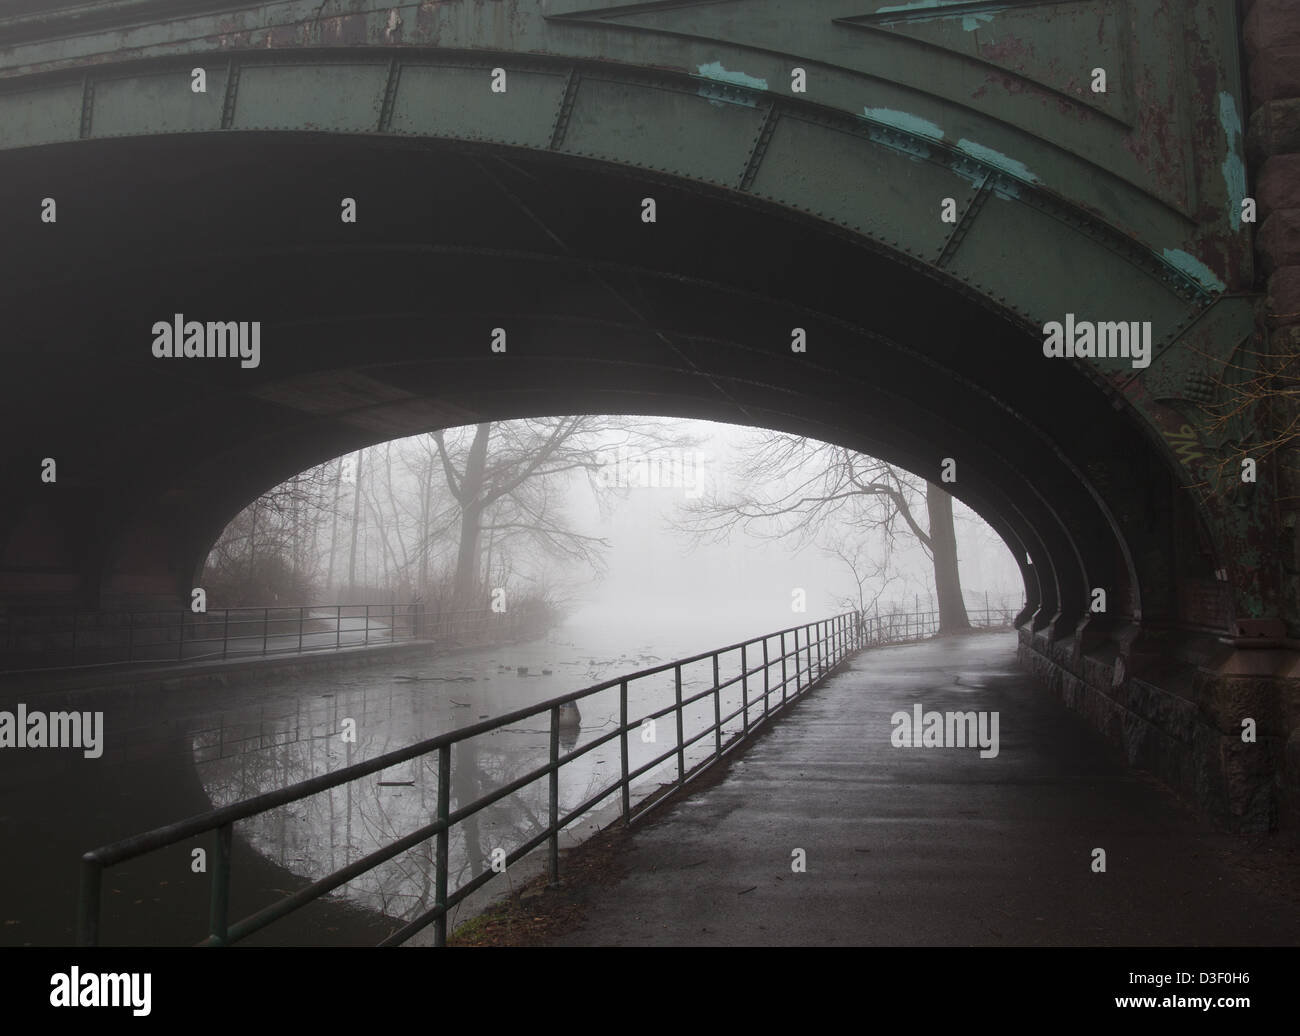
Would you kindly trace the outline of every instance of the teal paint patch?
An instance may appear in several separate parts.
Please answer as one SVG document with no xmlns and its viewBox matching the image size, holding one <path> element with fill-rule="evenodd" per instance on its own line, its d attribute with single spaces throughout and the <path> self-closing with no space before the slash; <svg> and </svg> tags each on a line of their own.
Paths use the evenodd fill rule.
<svg viewBox="0 0 1300 1036">
<path fill-rule="evenodd" d="M 902 111 L 880 108 L 863 108 L 864 117 L 910 134 L 935 140 L 942 140 L 945 134 L 937 125 L 929 121 Z"/>
<path fill-rule="evenodd" d="M 957 142 L 959 150 L 984 163 L 1017 178 L 1032 184 L 1040 184 L 1042 181 L 1022 163 L 985 146 L 963 138 Z"/>
<path fill-rule="evenodd" d="M 1219 115 L 1226 137 L 1228 152 L 1221 166 L 1228 195 L 1230 223 L 1235 231 L 1241 229 L 1241 202 L 1246 196 L 1246 177 L 1244 163 L 1240 151 L 1240 140 L 1242 133 L 1242 125 L 1234 98 L 1225 91 L 1219 94 Z"/>
<path fill-rule="evenodd" d="M 751 89 L 768 90 L 767 80 L 761 78 L 750 76 L 742 72 L 726 70 L 718 61 L 698 66 L 699 75 L 718 81 Z"/>
<path fill-rule="evenodd" d="M 1226 286 L 1206 265 L 1185 251 L 1174 249 L 1163 249 L 1163 256 L 1166 261 L 1210 291 L 1222 292 Z"/>
<path fill-rule="evenodd" d="M 952 6 L 967 6 L 970 0 L 916 0 L 912 3 L 879 7 L 874 14 L 878 16 L 884 14 L 910 14 L 927 10 L 936 12 L 928 17 L 909 18 L 908 21 L 927 21 L 956 16 L 957 12 L 951 14 L 945 13 L 943 9 Z M 993 22 L 994 14 L 987 12 L 962 15 L 962 27 L 966 32 L 974 31 L 981 24 Z"/>
</svg>

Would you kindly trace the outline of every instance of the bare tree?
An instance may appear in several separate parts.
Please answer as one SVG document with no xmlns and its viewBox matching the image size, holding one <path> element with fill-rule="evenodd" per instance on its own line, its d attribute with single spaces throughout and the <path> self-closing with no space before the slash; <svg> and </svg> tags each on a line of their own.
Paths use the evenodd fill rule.
<svg viewBox="0 0 1300 1036">
<path fill-rule="evenodd" d="M 847 568 L 854 582 L 856 591 L 854 595 L 841 597 L 838 602 L 839 606 L 847 610 L 855 610 L 865 614 L 878 607 L 879 602 L 886 590 L 901 577 L 889 572 L 889 555 L 873 556 L 868 544 L 860 535 L 841 534 L 822 549 L 825 554 L 838 560 Z"/>
<path fill-rule="evenodd" d="M 320 558 L 314 547 L 320 530 L 335 513 L 329 502 L 333 487 L 332 463 L 307 470 L 258 497 L 229 523 L 209 552 L 204 575 L 210 605 L 221 604 L 228 606 L 272 603 L 277 600 L 304 603 L 312 598 L 320 573 Z"/>
<path fill-rule="evenodd" d="M 1205 377 L 1192 386 L 1192 396 L 1206 419 L 1200 431 L 1205 444 L 1217 447 L 1217 464 L 1213 481 L 1200 486 L 1209 496 L 1239 492 L 1242 486 L 1241 471 L 1245 460 L 1259 466 L 1274 457 L 1293 482 L 1300 474 L 1296 451 L 1300 444 L 1300 337 L 1278 332 L 1268 347 L 1259 349 L 1243 344 L 1225 362 L 1197 349 L 1201 356 L 1222 368 L 1218 373 Z"/>
<path fill-rule="evenodd" d="M 740 491 L 726 496 L 714 490 L 683 506 L 676 526 L 701 540 L 724 541 L 734 529 L 769 538 L 793 537 L 801 547 L 815 542 L 836 524 L 852 529 L 861 537 L 876 536 L 888 553 L 898 535 L 911 534 L 920 544 L 933 566 L 941 633 L 970 628 L 960 583 L 951 497 L 936 485 L 908 474 L 884 462 L 836 445 L 775 431 L 759 431 L 741 450 L 740 460 L 734 464 L 732 483 L 742 487 Z M 926 526 L 918 517 L 923 497 Z"/>
<path fill-rule="evenodd" d="M 525 540 L 549 555 L 584 563 L 599 571 L 605 540 L 578 533 L 567 521 L 560 496 L 561 480 L 583 473 L 595 492 L 603 488 L 598 476 L 612 449 L 631 447 L 646 454 L 695 444 L 694 438 L 673 431 L 665 422 L 619 417 L 576 416 L 481 424 L 453 431 L 432 433 L 460 526 L 453 589 L 453 608 L 470 610 L 481 602 L 483 584 L 484 533 L 488 533 L 497 552 L 513 541 Z"/>
</svg>

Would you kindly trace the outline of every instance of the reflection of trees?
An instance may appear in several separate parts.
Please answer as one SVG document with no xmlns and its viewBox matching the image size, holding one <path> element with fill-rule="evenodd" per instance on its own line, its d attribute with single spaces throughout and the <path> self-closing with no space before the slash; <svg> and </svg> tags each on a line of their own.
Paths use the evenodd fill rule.
<svg viewBox="0 0 1300 1036">
<path fill-rule="evenodd" d="M 259 852 L 308 880 L 317 880 L 436 819 L 437 758 L 434 754 L 239 822 L 236 832 Z M 337 737 L 339 708 L 334 705 L 303 728 L 301 716 L 265 717 L 251 723 L 230 724 L 195 735 L 195 752 L 218 748 L 218 757 L 197 764 L 214 807 L 237 802 L 392 750 L 393 724 L 359 723 L 359 744 L 350 746 Z M 544 777 L 454 826 L 449 837 L 449 891 L 453 891 L 487 870 L 493 848 L 510 852 L 543 830 L 548 822 L 547 783 Z M 459 742 L 452 749 L 451 810 L 475 801 L 543 764 L 548 757 L 547 714 L 542 714 L 537 729 L 504 731 Z M 430 839 L 367 872 L 333 893 L 392 918 L 408 919 L 429 908 L 434 901 L 434 839 Z M 590 796 L 603 778 L 591 772 L 582 791 L 562 795 L 561 812 Z M 579 731 L 561 731 L 561 750 L 566 753 L 578 743 Z M 570 782 L 589 756 L 561 772 Z M 380 781 L 413 781 L 396 787 L 380 786 Z"/>
<path fill-rule="evenodd" d="M 458 743 L 453 747 L 451 807 L 453 811 L 473 801 L 484 793 L 484 776 L 479 769 L 476 737 Z M 467 861 L 472 877 L 477 877 L 482 873 L 484 852 L 479 829 L 479 814 L 475 813 L 460 824 L 464 842 L 463 858 Z M 449 879 L 449 888 L 454 884 Z"/>
<path fill-rule="evenodd" d="M 197 767 L 215 807 L 229 804 L 382 754 L 420 736 L 408 724 L 427 707 L 414 687 L 313 701 L 299 699 L 279 714 L 273 706 L 216 716 L 206 729 L 193 732 Z M 264 855 L 308 880 L 317 880 L 433 821 L 437 802 L 437 757 L 434 753 L 237 824 L 237 835 Z M 457 743 L 452 750 L 451 810 L 481 799 L 544 764 L 549 754 L 549 714 L 545 712 L 515 725 Z M 484 874 L 496 847 L 509 853 L 544 830 L 549 820 L 547 779 L 543 777 L 453 827 L 449 837 L 449 891 L 453 891 Z M 434 898 L 434 839 L 429 839 L 357 878 L 333 894 L 393 918 L 408 919 L 430 908 Z M 675 746 L 675 722 L 671 714 L 658 720 L 658 742 L 643 744 L 636 729 L 641 717 L 671 703 L 675 694 L 672 670 L 629 684 L 629 763 L 634 769 Z M 614 738 L 561 771 L 561 814 L 616 780 L 619 763 L 619 740 Z M 564 755 L 608 732 L 618 716 L 617 688 L 582 700 L 583 729 L 560 728 L 560 747 Z M 713 665 L 709 659 L 683 667 L 683 698 L 711 685 Z M 688 738 L 712 722 L 712 696 L 689 706 L 684 731 Z M 664 765 L 638 778 L 638 787 L 649 787 L 677 774 L 671 754 Z M 350 746 L 338 737 L 342 718 L 350 716 L 358 720 L 358 743 Z M 719 675 L 724 681 L 739 672 L 739 652 L 731 652 L 720 660 Z M 751 676 L 751 722 L 761 710 L 761 675 Z M 739 704 L 740 686 L 735 684 L 722 693 L 723 714 Z M 688 749 L 687 764 L 712 750 L 712 738 L 705 738 Z M 760 663 L 761 650 L 750 650 L 750 666 Z M 728 731 L 740 728 L 739 717 L 728 723 Z"/>
</svg>

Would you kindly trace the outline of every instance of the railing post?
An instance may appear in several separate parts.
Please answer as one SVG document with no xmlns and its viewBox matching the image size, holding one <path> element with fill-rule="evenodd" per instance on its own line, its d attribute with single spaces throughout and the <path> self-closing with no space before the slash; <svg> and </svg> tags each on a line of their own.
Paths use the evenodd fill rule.
<svg viewBox="0 0 1300 1036">
<path fill-rule="evenodd" d="M 797 626 L 794 630 L 794 648 L 796 679 L 796 697 L 801 691 L 801 667 L 799 637 L 799 630 Z"/>
<path fill-rule="evenodd" d="M 675 668 L 676 729 L 677 733 L 677 751 L 679 775 L 678 780 L 679 785 L 684 783 L 685 770 L 684 763 L 684 723 L 683 718 L 681 664 L 677 664 Z"/>
<path fill-rule="evenodd" d="M 559 827 L 558 794 L 559 780 L 558 776 L 559 740 L 559 706 L 553 706 L 550 710 L 550 759 L 549 782 L 549 881 L 552 886 L 559 883 L 558 864 L 558 845 Z"/>
<path fill-rule="evenodd" d="M 370 604 L 365 604 L 365 622 L 364 645 L 368 647 L 368 636 L 370 624 Z"/>
<path fill-rule="evenodd" d="M 719 670 L 719 656 L 716 651 L 712 656 L 715 723 L 715 758 L 720 757 L 722 748 L 722 738 Z"/>
<path fill-rule="evenodd" d="M 623 823 L 627 824 L 630 820 L 630 800 L 629 769 L 627 681 L 623 679 L 620 683 L 620 726 L 622 733 L 620 745 L 621 767 L 621 790 Z"/>
<path fill-rule="evenodd" d="M 341 617 L 342 605 L 336 605 L 336 651 L 341 647 Z"/>
<path fill-rule="evenodd" d="M 782 630 L 781 637 L 781 651 L 782 681 L 781 694 L 782 692 L 782 704 L 786 704 L 787 694 L 787 655 L 786 634 Z"/>
<path fill-rule="evenodd" d="M 264 618 L 263 622 L 264 628 L 264 638 L 262 651 L 263 658 L 267 652 L 267 646 L 269 635 L 269 608 L 264 608 Z"/>
<path fill-rule="evenodd" d="M 224 610 L 222 646 L 222 661 L 226 660 L 228 648 L 230 609 L 228 608 Z"/>
<path fill-rule="evenodd" d="M 446 907 L 447 903 L 449 830 L 445 826 L 436 834 L 435 847 L 435 908 L 441 911 L 435 922 L 434 942 L 436 947 L 446 946 L 447 928 Z M 449 816 L 450 812 L 450 782 L 451 754 L 450 743 L 439 746 L 437 801 L 437 819 L 445 825 Z"/>
<path fill-rule="evenodd" d="M 764 676 L 763 682 L 764 690 L 764 706 L 763 713 L 765 719 L 768 715 L 769 709 L 770 683 L 769 652 L 768 637 L 765 635 L 763 639 L 763 654 Z"/>
<path fill-rule="evenodd" d="M 300 605 L 299 612 L 299 626 L 298 653 L 301 654 L 303 650 L 303 633 L 305 618 L 305 607 Z"/>
<path fill-rule="evenodd" d="M 743 736 L 747 736 L 749 728 L 747 686 L 748 675 L 747 656 L 747 645 L 741 644 L 742 677 L 743 730 Z"/>
<path fill-rule="evenodd" d="M 101 913 L 100 902 L 102 883 L 102 866 L 95 860 L 82 857 L 79 903 L 79 919 L 77 939 L 77 946 L 94 946 L 98 944 L 100 917 Z"/>
<path fill-rule="evenodd" d="M 231 850 L 233 824 L 226 823 L 214 831 L 214 848 L 211 878 L 210 905 L 210 934 L 215 945 L 224 947 L 227 943 L 230 882 Z"/>
<path fill-rule="evenodd" d="M 817 676 L 819 679 L 824 671 L 823 654 L 823 644 L 824 636 L 823 623 L 819 620 L 816 624 L 817 630 L 816 642 L 817 654 Z"/>
</svg>

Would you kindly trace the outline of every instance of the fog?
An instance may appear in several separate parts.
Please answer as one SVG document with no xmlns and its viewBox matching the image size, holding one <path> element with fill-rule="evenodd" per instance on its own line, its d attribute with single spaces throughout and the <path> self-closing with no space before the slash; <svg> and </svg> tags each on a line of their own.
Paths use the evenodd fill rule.
<svg viewBox="0 0 1300 1036">
<path fill-rule="evenodd" d="M 826 556 L 815 544 L 798 548 L 787 539 L 769 539 L 737 530 L 724 543 L 698 542 L 672 525 L 682 505 L 699 491 L 691 487 L 630 487 L 616 491 L 602 516 L 596 496 L 584 485 L 571 489 L 571 511 L 586 533 L 606 538 L 612 544 L 605 554 L 606 572 L 578 590 L 570 621 L 576 624 L 676 631 L 708 618 L 708 625 L 748 635 L 805 621 L 792 613 L 792 592 L 799 587 L 806 592 L 808 616 L 817 617 L 842 610 L 841 599 L 855 593 L 854 582 L 842 562 Z M 979 516 L 958 502 L 954 513 L 962 580 L 969 608 L 980 607 L 986 590 L 993 605 L 1007 600 L 1018 606 L 1024 598 L 1019 570 L 1005 545 Z M 932 563 L 914 538 L 903 536 L 894 545 L 894 564 L 899 574 L 878 602 L 881 612 L 896 607 L 925 610 L 935 607 Z M 702 421 L 674 423 L 699 435 L 708 458 L 702 466 L 702 482 L 726 491 L 732 465 L 740 458 L 737 448 L 751 433 L 750 429 Z"/>
<path fill-rule="evenodd" d="M 216 587 L 214 606 L 327 603 L 430 602 L 431 608 L 486 608 L 492 592 L 514 601 L 529 595 L 557 604 L 556 618 L 571 628 L 600 631 L 599 642 L 635 644 L 647 634 L 703 648 L 862 606 L 868 612 L 936 610 L 935 563 L 896 511 L 888 526 L 871 523 L 892 507 L 885 499 L 864 497 L 865 506 L 887 508 L 869 522 L 863 509 L 761 522 L 731 522 L 742 497 L 750 509 L 776 509 L 783 490 L 816 497 L 810 473 L 851 455 L 808 440 L 713 422 L 631 418 L 555 418 L 493 424 L 474 426 L 382 444 L 320 466 L 261 498 L 231 523 L 209 559 L 208 584 Z M 1006 546 L 976 514 L 954 500 L 953 525 L 962 594 L 973 621 L 986 605 L 1016 611 L 1024 600 L 1019 571 Z M 926 523 L 925 482 L 871 460 L 862 478 L 897 479 L 921 525 Z M 723 528 L 692 527 L 688 509 L 708 504 L 725 519 Z M 467 545 L 464 515 L 483 501 L 479 541 Z M 827 550 L 836 545 L 855 554 L 861 588 L 846 561 Z M 757 469 L 774 443 L 795 452 Z M 563 432 L 561 451 L 547 455 L 557 431 Z M 358 460 L 363 490 L 357 495 Z"/>
</svg>

